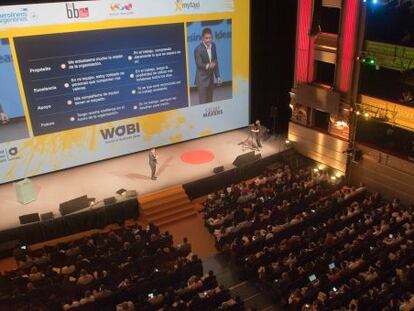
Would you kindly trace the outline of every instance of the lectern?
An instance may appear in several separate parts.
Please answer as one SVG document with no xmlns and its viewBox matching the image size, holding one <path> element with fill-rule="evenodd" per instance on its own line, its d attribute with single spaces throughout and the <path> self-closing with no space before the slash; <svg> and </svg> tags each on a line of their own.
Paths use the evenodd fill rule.
<svg viewBox="0 0 414 311">
<path fill-rule="evenodd" d="M 23 204 L 27 204 L 31 202 L 35 201 L 35 194 L 31 180 L 27 178 L 24 179 L 24 180 L 14 183 L 15 188 L 16 192 L 16 196 L 18 201 Z"/>
</svg>

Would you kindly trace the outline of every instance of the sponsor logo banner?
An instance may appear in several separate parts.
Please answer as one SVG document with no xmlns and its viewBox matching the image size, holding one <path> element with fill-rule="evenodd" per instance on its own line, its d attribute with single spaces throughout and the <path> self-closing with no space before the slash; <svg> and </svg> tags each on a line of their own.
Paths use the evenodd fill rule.
<svg viewBox="0 0 414 311">
<path fill-rule="evenodd" d="M 118 3 L 111 3 L 110 6 L 110 11 L 109 15 L 111 16 L 128 15 L 132 15 L 136 12 L 134 12 L 134 7 L 132 3 L 133 2 L 126 2 L 124 3 L 120 2 L 116 2 Z"/>
<path fill-rule="evenodd" d="M 0 6 L 0 27 L 22 27 L 35 26 L 58 25 L 73 22 L 87 22 L 104 21 L 110 19 L 127 19 L 152 18 L 188 14 L 204 14 L 213 13 L 234 12 L 234 0 L 211 0 L 207 1 L 197 0 L 155 0 L 113 1 L 102 0 L 98 1 L 65 2 L 7 6 Z"/>
</svg>

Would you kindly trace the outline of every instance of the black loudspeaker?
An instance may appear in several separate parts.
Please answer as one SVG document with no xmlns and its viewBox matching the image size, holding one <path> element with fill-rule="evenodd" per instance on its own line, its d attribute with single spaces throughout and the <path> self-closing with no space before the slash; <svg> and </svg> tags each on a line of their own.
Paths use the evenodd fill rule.
<svg viewBox="0 0 414 311">
<path fill-rule="evenodd" d="M 40 217 L 42 221 L 46 221 L 54 219 L 54 215 L 53 212 L 46 212 L 48 213 L 44 213 L 40 215 Z"/>
<path fill-rule="evenodd" d="M 315 36 L 321 32 L 321 26 L 320 28 L 321 23 L 322 11 L 322 0 L 314 0 L 313 12 L 312 16 L 312 20 L 311 27 L 309 35 L 311 36 Z"/>
<path fill-rule="evenodd" d="M 40 220 L 39 213 L 31 213 L 33 214 L 28 214 L 20 216 L 19 215 L 20 224 L 26 224 L 34 222 L 39 222 Z"/>
<path fill-rule="evenodd" d="M 115 192 L 120 195 L 121 195 L 127 191 L 126 189 L 122 188 L 117 191 Z"/>
<path fill-rule="evenodd" d="M 62 216 L 72 213 L 76 212 L 87 207 L 89 207 L 90 203 L 86 195 L 83 196 L 79 197 L 66 202 L 61 203 L 59 207 L 60 212 Z"/>
<path fill-rule="evenodd" d="M 237 167 L 239 167 L 249 163 L 253 162 L 257 160 L 257 156 L 256 156 L 254 151 L 253 151 L 237 156 L 233 162 L 233 165 Z"/>
<path fill-rule="evenodd" d="M 224 171 L 224 166 L 217 166 L 219 167 L 215 167 L 213 170 L 214 174 L 215 172 L 216 174 Z"/>
<path fill-rule="evenodd" d="M 104 199 L 104 204 L 106 205 L 110 205 L 116 203 L 116 198 L 114 197 L 111 197 Z"/>
</svg>

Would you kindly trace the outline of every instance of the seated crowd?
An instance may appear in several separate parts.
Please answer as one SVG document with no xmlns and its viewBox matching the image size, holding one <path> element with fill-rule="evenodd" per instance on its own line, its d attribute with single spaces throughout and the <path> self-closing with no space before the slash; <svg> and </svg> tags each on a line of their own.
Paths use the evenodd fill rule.
<svg viewBox="0 0 414 311">
<path fill-rule="evenodd" d="M 288 310 L 414 310 L 414 228 L 412 224 L 412 209 L 401 206 L 397 198 L 387 203 L 378 193 L 370 194 L 362 187 L 357 189 L 343 186 L 341 182 L 331 182 L 326 173 L 302 170 L 294 173 L 286 166 L 274 172 L 267 172 L 252 182 L 235 185 L 210 195 L 205 203 L 205 224 L 215 237 L 217 248 L 230 253 L 244 276 L 257 279 L 262 288 L 270 291 Z"/>
<path fill-rule="evenodd" d="M 219 309 L 234 310 L 244 310 L 243 302 L 237 296 L 234 300 L 225 288 L 217 283 L 214 273 L 210 271 L 204 275 L 201 260 L 191 252 L 191 246 L 185 238 L 183 243 L 174 248 L 172 236 L 167 232 L 161 234 L 157 227 L 151 224 L 146 229 L 138 225 L 128 226 L 106 233 L 99 233 L 67 243 L 62 243 L 53 247 L 47 246 L 42 249 L 34 251 L 17 249 L 14 255 L 18 263 L 18 270 L 0 274 L 0 310 L 7 310 L 144 310 L 215 310 Z"/>
</svg>

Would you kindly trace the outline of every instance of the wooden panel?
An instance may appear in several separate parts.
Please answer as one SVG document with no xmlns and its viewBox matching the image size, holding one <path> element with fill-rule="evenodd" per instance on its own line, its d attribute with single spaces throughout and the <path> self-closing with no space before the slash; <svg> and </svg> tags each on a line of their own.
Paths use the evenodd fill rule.
<svg viewBox="0 0 414 311">
<path fill-rule="evenodd" d="M 414 107 L 410 107 L 402 105 L 388 101 L 372 97 L 364 95 L 361 95 L 361 102 L 362 106 L 365 104 L 374 107 L 376 107 L 382 110 L 386 110 L 391 111 L 396 113 L 394 120 L 389 120 L 399 126 L 410 128 L 414 130 Z"/>
<path fill-rule="evenodd" d="M 314 55 L 314 59 L 318 61 L 326 62 L 327 63 L 336 64 L 336 53 L 325 51 L 319 49 L 315 49 Z"/>
<path fill-rule="evenodd" d="M 336 92 L 331 89 L 322 88 L 314 85 L 302 84 L 298 84 L 296 91 L 296 103 L 303 105 L 336 115 L 339 113 L 340 97 L 340 93 Z"/>
<path fill-rule="evenodd" d="M 358 149 L 362 150 L 362 160 L 358 163 L 353 163 L 351 170 L 351 178 L 353 183 L 363 182 L 371 191 L 378 191 L 390 198 L 397 197 L 407 204 L 414 202 L 414 163 L 409 162 L 368 147 L 363 145 L 357 145 Z"/>
<path fill-rule="evenodd" d="M 327 33 L 321 32 L 316 36 L 315 41 L 315 48 L 317 49 L 324 50 L 336 53 L 337 49 L 337 45 L 338 35 L 336 34 Z"/>
<path fill-rule="evenodd" d="M 348 148 L 348 143 L 345 141 L 317 131 L 291 122 L 290 121 L 288 138 L 292 143 L 295 149 L 300 153 L 312 159 L 344 172 L 346 167 L 346 154 L 342 153 Z"/>
<path fill-rule="evenodd" d="M 322 6 L 326 7 L 341 8 L 342 6 L 342 0 L 322 0 Z"/>
</svg>

